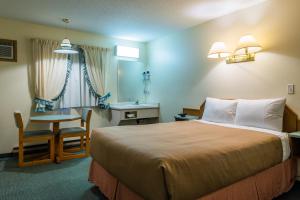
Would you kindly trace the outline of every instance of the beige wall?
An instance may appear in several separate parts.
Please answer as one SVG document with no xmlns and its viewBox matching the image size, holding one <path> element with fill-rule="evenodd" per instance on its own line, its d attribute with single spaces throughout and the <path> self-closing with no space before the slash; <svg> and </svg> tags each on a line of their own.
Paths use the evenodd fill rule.
<svg viewBox="0 0 300 200">
<path fill-rule="evenodd" d="M 287 97 L 287 103 L 300 115 L 300 27 L 299 23 L 300 15 L 299 9 L 300 5 L 300 0 L 268 0 L 263 3 L 253 7 L 233 13 L 186 30 L 154 41 L 148 44 L 148 57 L 150 69 L 152 73 L 152 86 L 151 100 L 161 102 L 161 109 L 162 121 L 171 121 L 176 113 L 180 112 L 183 106 L 197 107 L 207 96 L 231 98 L 267 98 L 285 96 Z M 227 65 L 224 61 L 207 60 L 207 54 L 211 44 L 216 41 L 224 41 L 230 49 L 234 49 L 240 37 L 247 34 L 253 34 L 265 49 L 257 55 L 255 62 L 243 63 Z M 287 95 L 287 86 L 290 82 L 296 84 L 296 95 Z"/>
<path fill-rule="evenodd" d="M 12 151 L 13 147 L 17 146 L 18 142 L 18 137 L 17 130 L 14 124 L 13 115 L 13 111 L 20 110 L 23 114 L 26 126 L 28 123 L 29 115 L 36 115 L 32 110 L 32 99 L 31 88 L 29 87 L 28 70 L 31 64 L 31 53 L 30 38 L 40 38 L 58 40 L 64 39 L 66 30 L 62 29 L 38 25 L 0 18 L 0 38 L 18 40 L 18 63 L 0 62 L 0 129 L 0 153 L 7 153 Z M 146 58 L 145 49 L 145 45 L 141 43 L 119 40 L 99 35 L 69 30 L 67 34 L 72 43 L 114 48 L 113 47 L 117 44 L 121 44 L 125 45 L 138 46 L 141 48 L 141 62 L 145 62 Z M 92 127 L 99 127 L 109 125 L 109 116 L 107 111 L 101 111 L 98 109 L 94 109 L 92 120 Z M 111 103 L 117 101 L 117 68 L 115 64 L 110 70 L 109 83 L 109 89 L 112 93 Z M 46 128 L 50 125 L 39 126 L 33 125 L 29 125 L 28 128 L 36 129 L 37 128 Z M 71 124 L 64 124 L 65 127 Z M 74 110 L 72 112 L 76 113 L 78 111 Z"/>
</svg>

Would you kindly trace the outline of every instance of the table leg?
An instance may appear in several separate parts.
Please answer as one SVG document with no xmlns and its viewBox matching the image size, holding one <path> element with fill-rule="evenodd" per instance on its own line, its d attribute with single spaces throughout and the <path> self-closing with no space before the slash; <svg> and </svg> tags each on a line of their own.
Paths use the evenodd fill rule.
<svg viewBox="0 0 300 200">
<path fill-rule="evenodd" d="M 55 136 L 55 161 L 56 163 L 60 163 L 60 160 L 58 159 L 59 145 L 59 138 L 58 134 L 59 130 L 59 122 L 54 122 L 53 125 L 53 132 Z"/>
</svg>

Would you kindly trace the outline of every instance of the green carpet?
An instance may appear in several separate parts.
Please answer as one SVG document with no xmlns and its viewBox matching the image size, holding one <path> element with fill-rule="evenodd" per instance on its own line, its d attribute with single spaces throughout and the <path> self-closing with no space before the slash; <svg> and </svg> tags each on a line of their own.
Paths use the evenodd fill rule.
<svg viewBox="0 0 300 200">
<path fill-rule="evenodd" d="M 9 159 L 0 159 L 0 200 L 76 200 L 102 200 L 106 199 L 97 188 L 88 182 L 88 172 L 91 159 L 90 158 L 69 160 L 70 161 L 65 161 L 60 164 L 49 164 L 23 168 L 18 168 L 16 159 L 11 158 Z M 277 200 L 300 200 L 300 183 L 297 182 L 291 191 L 275 199 Z"/>
<path fill-rule="evenodd" d="M 70 161 L 65 161 L 60 164 L 49 164 L 22 168 L 18 168 L 16 159 L 11 158 L 9 159 L 0 159 L 0 200 L 48 200 L 53 199 L 60 200 L 77 200 L 75 199 L 86 200 L 105 199 L 96 187 L 92 184 L 88 182 L 88 171 L 91 158 L 68 160 Z"/>
</svg>

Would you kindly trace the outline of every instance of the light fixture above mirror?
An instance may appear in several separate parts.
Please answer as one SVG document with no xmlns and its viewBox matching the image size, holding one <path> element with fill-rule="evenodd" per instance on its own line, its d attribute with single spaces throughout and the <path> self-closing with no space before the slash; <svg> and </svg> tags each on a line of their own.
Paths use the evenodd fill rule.
<svg viewBox="0 0 300 200">
<path fill-rule="evenodd" d="M 139 59 L 140 57 L 140 49 L 137 47 L 133 47 L 117 45 L 116 48 L 116 52 L 115 52 L 117 57 L 129 58 L 134 59 Z"/>
</svg>

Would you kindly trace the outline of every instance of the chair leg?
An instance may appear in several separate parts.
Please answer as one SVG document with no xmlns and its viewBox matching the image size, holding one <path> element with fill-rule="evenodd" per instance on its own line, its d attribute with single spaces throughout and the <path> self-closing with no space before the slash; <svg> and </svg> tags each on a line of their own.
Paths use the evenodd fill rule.
<svg viewBox="0 0 300 200">
<path fill-rule="evenodd" d="M 24 161 L 24 140 L 20 140 L 19 143 L 18 162 L 18 166 L 20 167 L 24 167 L 36 165 L 41 164 L 50 163 L 54 161 L 55 159 L 55 145 L 54 136 L 49 139 L 50 138 L 43 138 L 43 141 L 48 141 L 49 147 L 50 157 L 49 159 L 48 154 L 45 158 L 45 156 L 40 156 L 39 158 L 31 160 L 32 161 Z M 33 142 L 37 141 L 36 139 L 32 140 L 31 140 L 27 138 L 25 141 L 26 142 Z"/>
<path fill-rule="evenodd" d="M 86 150 L 86 156 L 89 156 L 90 154 L 90 139 L 88 135 L 86 137 L 86 147 L 85 152 Z"/>
<path fill-rule="evenodd" d="M 55 159 L 55 137 L 54 136 L 49 140 L 50 142 L 49 148 L 50 150 L 50 158 L 54 163 Z"/>
<path fill-rule="evenodd" d="M 83 150 L 84 148 L 84 137 L 82 136 L 80 136 L 80 150 Z"/>
<path fill-rule="evenodd" d="M 20 141 L 19 144 L 19 150 L 18 154 L 19 152 L 18 157 L 19 155 L 18 162 L 18 166 L 20 167 L 24 167 L 24 146 L 23 142 Z"/>
</svg>

